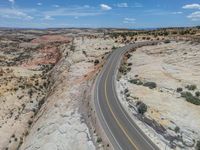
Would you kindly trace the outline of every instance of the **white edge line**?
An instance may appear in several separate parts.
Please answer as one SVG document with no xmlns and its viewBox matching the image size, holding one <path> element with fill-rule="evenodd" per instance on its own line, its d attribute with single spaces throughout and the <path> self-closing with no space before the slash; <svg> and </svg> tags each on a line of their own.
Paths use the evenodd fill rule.
<svg viewBox="0 0 200 150">
<path fill-rule="evenodd" d="M 113 133 L 107 123 L 103 114 L 102 110 L 100 106 L 98 95 L 98 89 L 99 89 L 97 85 L 97 94 L 96 99 L 97 97 L 97 103 L 101 114 L 100 115 L 102 116 L 103 120 L 109 131 L 114 140 L 117 144 L 120 149 L 121 150 L 123 150 L 119 143 L 118 142 L 113 134 Z M 104 72 L 106 67 L 104 68 L 103 69 L 100 73 L 100 75 L 98 75 L 97 79 L 100 79 L 102 76 L 103 75 L 102 72 Z M 95 84 L 98 85 L 100 80 L 97 80 Z M 107 65 L 111 60 L 109 57 L 109 62 L 108 60 Z M 108 139 L 109 139 L 108 135 L 106 134 Z M 113 145 L 111 141 L 110 143 Z M 95 98 L 94 99 L 95 101 Z M 100 119 L 99 120 L 100 122 Z M 102 127 L 103 129 L 103 126 Z M 114 146 L 113 147 L 114 149 Z"/>
<path fill-rule="evenodd" d="M 117 99 L 118 106 L 119 105 L 121 110 L 125 117 L 128 121 L 130 124 L 136 131 L 143 139 L 152 149 L 154 149 L 152 145 L 150 145 L 152 144 L 148 142 L 145 138 L 137 129 L 132 123 L 133 122 L 129 122 L 131 121 L 129 120 L 124 112 L 124 110 L 122 110 L 121 105 Z M 114 93 L 115 98 L 118 99 L 118 95 L 117 97 Z M 113 88 L 113 83 L 112 85 L 112 90 Z M 137 124 L 136 123 L 136 125 L 137 125 Z"/>
</svg>

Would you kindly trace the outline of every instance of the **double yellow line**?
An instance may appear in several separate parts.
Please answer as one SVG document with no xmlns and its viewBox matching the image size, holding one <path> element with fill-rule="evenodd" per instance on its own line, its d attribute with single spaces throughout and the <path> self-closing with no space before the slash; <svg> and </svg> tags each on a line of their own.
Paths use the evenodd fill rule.
<svg viewBox="0 0 200 150">
<path fill-rule="evenodd" d="M 109 73 L 111 72 L 111 67 L 112 69 L 113 63 L 115 61 L 113 61 L 110 66 L 104 83 L 105 96 L 107 104 L 112 115 L 116 121 L 118 125 L 128 139 L 132 145 L 136 150 L 140 150 L 139 149 L 136 145 L 132 140 L 130 136 L 129 137 L 128 133 L 121 124 L 114 113 L 109 102 L 107 91 L 107 84 L 106 84 L 108 80 Z M 115 60 L 115 57 L 114 58 Z"/>
</svg>

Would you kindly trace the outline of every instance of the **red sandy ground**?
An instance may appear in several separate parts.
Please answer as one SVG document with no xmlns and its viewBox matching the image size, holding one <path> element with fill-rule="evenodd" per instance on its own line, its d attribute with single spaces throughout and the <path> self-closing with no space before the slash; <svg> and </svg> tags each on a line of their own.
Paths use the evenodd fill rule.
<svg viewBox="0 0 200 150">
<path fill-rule="evenodd" d="M 57 43 L 58 42 L 62 44 L 66 43 L 70 43 L 71 39 L 72 38 L 68 38 L 61 35 L 45 35 L 31 41 L 31 43 L 36 43 L 44 45 L 36 51 L 38 52 L 37 56 L 34 56 L 33 59 L 29 60 L 28 61 L 23 63 L 22 66 L 27 68 L 32 69 L 37 68 L 38 65 L 43 64 L 51 64 L 55 65 L 59 60 L 61 56 L 61 54 L 57 45 L 55 42 Z"/>
<path fill-rule="evenodd" d="M 45 35 L 43 36 L 42 36 L 31 41 L 33 43 L 37 43 L 44 44 L 53 42 L 57 42 L 68 43 L 71 41 L 71 38 L 63 36 L 64 35 Z"/>
</svg>

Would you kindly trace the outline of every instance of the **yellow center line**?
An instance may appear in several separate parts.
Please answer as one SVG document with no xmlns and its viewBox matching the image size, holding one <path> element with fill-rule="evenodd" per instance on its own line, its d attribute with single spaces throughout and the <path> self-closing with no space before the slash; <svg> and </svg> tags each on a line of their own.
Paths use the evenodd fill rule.
<svg viewBox="0 0 200 150">
<path fill-rule="evenodd" d="M 108 78 L 109 74 L 113 65 L 113 61 L 111 64 L 105 80 L 104 87 L 105 85 L 104 91 L 105 89 L 105 95 L 108 106 L 112 114 L 118 125 L 121 129 L 125 135 L 131 143 L 133 147 L 137 150 L 139 150 L 139 149 L 136 145 L 132 140 L 125 129 L 124 128 L 119 121 L 115 115 L 111 107 L 108 99 L 107 90 L 107 83 L 106 85 Z"/>
</svg>

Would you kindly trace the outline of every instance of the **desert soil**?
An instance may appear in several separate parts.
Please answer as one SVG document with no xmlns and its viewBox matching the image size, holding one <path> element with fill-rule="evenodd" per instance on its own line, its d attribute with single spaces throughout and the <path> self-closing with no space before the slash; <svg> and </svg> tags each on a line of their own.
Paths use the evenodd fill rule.
<svg viewBox="0 0 200 150">
<path fill-rule="evenodd" d="M 129 94 L 119 95 L 123 104 L 128 110 L 142 129 L 148 134 L 161 149 L 171 146 L 175 149 L 194 149 L 195 142 L 199 141 L 200 135 L 200 106 L 191 103 L 185 100 L 177 90 L 177 88 L 182 88 L 183 91 L 191 92 L 193 95 L 200 90 L 200 46 L 198 43 L 184 42 L 172 42 L 170 43 L 164 43 L 153 46 L 146 46 L 138 49 L 134 52 L 130 53 L 132 56 L 127 61 L 127 63 L 131 64 L 131 70 L 126 75 L 122 75 L 118 82 L 119 87 L 118 91 L 122 93 L 127 89 Z M 136 106 L 137 101 L 141 101 L 147 105 L 147 112 L 144 114 L 146 118 L 156 121 L 157 124 L 162 126 L 165 132 L 158 133 L 150 126 L 145 123 L 138 120 L 136 116 L 138 114 Z M 134 79 L 143 83 L 150 82 L 156 83 L 157 87 L 152 89 L 142 85 L 140 85 L 129 82 Z M 188 85 L 195 85 L 198 87 L 194 90 L 189 90 L 185 87 Z M 180 139 L 176 137 L 181 137 Z"/>
</svg>

